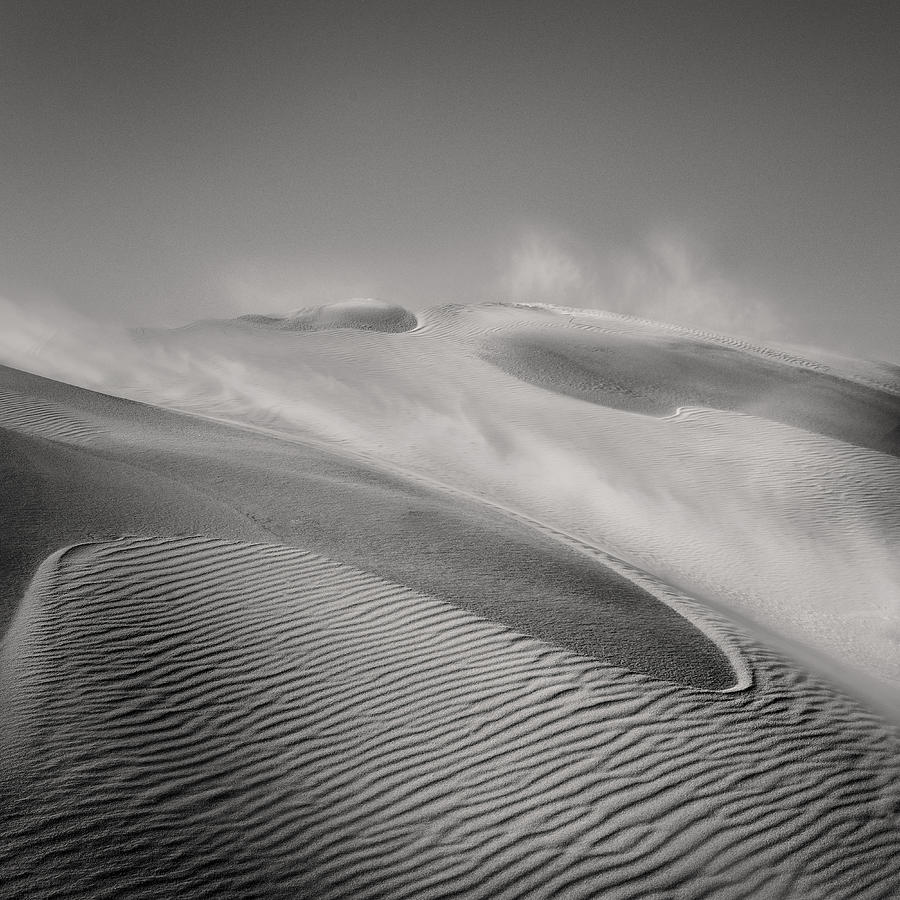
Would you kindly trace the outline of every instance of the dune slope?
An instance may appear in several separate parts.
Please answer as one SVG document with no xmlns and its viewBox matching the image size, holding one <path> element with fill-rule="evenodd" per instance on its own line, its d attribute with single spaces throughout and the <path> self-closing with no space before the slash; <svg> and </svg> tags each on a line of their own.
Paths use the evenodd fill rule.
<svg viewBox="0 0 900 900">
<path fill-rule="evenodd" d="M 888 897 L 900 876 L 898 742 L 863 709 L 765 650 L 743 642 L 758 677 L 756 690 L 716 695 L 680 687 L 562 651 L 444 603 L 311 553 L 281 546 L 237 544 L 201 539 L 133 539 L 72 547 L 49 558 L 40 571 L 4 645 L 2 667 L 8 702 L 4 726 L 1 882 L 7 895 L 252 896 L 281 895 L 329 897 L 566 896 Z"/>
<path fill-rule="evenodd" d="M 527 523 L 316 447 L 121 400 L 11 370 L 0 370 L 8 396 L 17 396 L 10 415 L 0 403 L 1 498 L 6 514 L 0 521 L 0 584 L 7 622 L 39 561 L 65 543 L 131 534 L 201 534 L 237 540 L 270 540 L 310 548 L 375 572 L 567 648 L 661 677 L 708 688 L 726 687 L 735 681 L 734 669 L 716 643 L 666 603 L 595 557 L 565 546 Z M 44 431 L 24 430 L 15 410 L 28 404 L 43 410 L 47 424 Z M 96 436 L 92 443 L 72 442 L 54 422 L 81 422 L 79 428 Z"/>
</svg>

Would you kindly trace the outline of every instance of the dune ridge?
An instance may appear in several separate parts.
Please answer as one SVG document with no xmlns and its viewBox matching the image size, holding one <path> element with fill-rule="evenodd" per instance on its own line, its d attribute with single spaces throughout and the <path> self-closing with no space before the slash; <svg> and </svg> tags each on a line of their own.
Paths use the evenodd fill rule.
<svg viewBox="0 0 900 900">
<path fill-rule="evenodd" d="M 61 550 L 44 564 L 2 648 L 2 675 L 15 729 L 4 727 L 2 897 L 27 891 L 76 897 L 103 893 L 259 896 L 295 892 L 319 897 L 578 896 L 640 897 L 655 893 L 739 897 L 889 897 L 900 872 L 897 736 L 859 705 L 735 632 L 754 668 L 756 689 L 712 696 L 579 657 L 364 572 L 298 549 L 187 538 L 130 539 Z"/>
<path fill-rule="evenodd" d="M 781 345 L 777 342 L 763 343 L 732 335 L 603 310 L 560 306 L 547 303 L 532 302 L 510 304 L 518 308 L 529 310 L 541 310 L 554 315 L 571 317 L 574 327 L 593 328 L 596 322 L 601 322 L 623 333 L 671 333 L 703 343 L 733 348 L 744 352 L 769 358 L 784 364 L 831 374 L 875 388 L 900 395 L 900 387 L 895 380 L 884 380 L 868 373 L 877 371 L 880 366 L 876 363 L 850 365 L 842 364 L 834 354 L 820 353 L 815 347 L 816 359 L 811 353 L 801 352 L 789 345 Z M 830 365 L 824 358 L 830 359 Z"/>
<path fill-rule="evenodd" d="M 604 310 L 539 302 L 516 302 L 495 301 L 479 304 L 447 304 L 426 310 L 420 314 L 419 332 L 439 332 L 449 337 L 454 333 L 470 338 L 496 336 L 526 328 L 534 328 L 549 332 L 564 331 L 597 335 L 625 336 L 636 338 L 671 336 L 696 345 L 729 349 L 795 368 L 824 374 L 900 397 L 900 367 L 879 361 L 847 358 L 818 348 L 797 347 L 776 341 L 761 342 L 721 333 Z"/>
</svg>

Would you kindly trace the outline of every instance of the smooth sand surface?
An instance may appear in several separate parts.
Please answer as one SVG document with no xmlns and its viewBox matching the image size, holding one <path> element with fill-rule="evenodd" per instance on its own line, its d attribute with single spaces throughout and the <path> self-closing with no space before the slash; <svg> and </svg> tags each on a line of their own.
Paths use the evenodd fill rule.
<svg viewBox="0 0 900 900">
<path fill-rule="evenodd" d="M 102 346 L 70 377 L 98 391 L 58 381 L 72 354 L 34 362 L 57 380 L 0 367 L 0 599 L 0 897 L 699 897 L 892 898 L 900 878 L 900 736 L 888 710 L 900 706 L 900 464 L 887 445 L 896 396 L 872 366 L 819 362 L 798 353 L 619 317 L 542 307 L 451 306 L 416 314 L 408 332 L 388 326 L 406 311 L 357 300 L 316 312 L 315 328 L 236 320 L 141 334 L 122 355 Z"/>
</svg>

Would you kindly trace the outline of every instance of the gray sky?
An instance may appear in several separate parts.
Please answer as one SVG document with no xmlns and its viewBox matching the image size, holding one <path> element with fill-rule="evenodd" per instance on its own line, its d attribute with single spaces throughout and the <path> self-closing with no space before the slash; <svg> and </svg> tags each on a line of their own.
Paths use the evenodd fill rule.
<svg viewBox="0 0 900 900">
<path fill-rule="evenodd" d="M 146 324 L 177 323 L 204 316 L 284 309 L 371 294 L 414 307 L 491 299 L 543 299 L 761 332 L 900 361 L 900 4 L 855 2 L 448 2 L 45 2 L 0 2 L 0 203 L 0 293 L 17 303 L 47 297 L 89 314 Z"/>
</svg>

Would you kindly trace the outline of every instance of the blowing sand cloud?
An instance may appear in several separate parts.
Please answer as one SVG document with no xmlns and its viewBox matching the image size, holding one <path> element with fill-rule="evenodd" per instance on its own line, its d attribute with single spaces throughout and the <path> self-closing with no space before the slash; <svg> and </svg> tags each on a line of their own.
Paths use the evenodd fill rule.
<svg viewBox="0 0 900 900">
<path fill-rule="evenodd" d="M 779 337 L 783 323 L 771 301 L 719 271 L 706 248 L 686 236 L 671 231 L 651 233 L 639 246 L 592 252 L 583 248 L 573 249 L 574 241 L 535 231 L 524 236 L 509 254 L 498 285 L 505 298 L 516 302 L 531 301 L 595 308 L 694 328 L 761 339 Z"/>
<path fill-rule="evenodd" d="M 0 297 L 0 364 L 5 365 L 90 388 L 108 386 L 117 364 L 130 358 L 130 339 L 125 328 L 93 321 L 60 304 L 49 301 L 32 301 L 24 305 Z"/>
<path fill-rule="evenodd" d="M 500 288 L 510 299 L 518 301 L 573 302 L 579 300 L 590 279 L 580 262 L 556 240 L 536 233 L 532 233 L 525 236 L 510 254 L 506 268 L 500 279 Z"/>
<path fill-rule="evenodd" d="M 771 337 L 778 332 L 779 320 L 771 303 L 717 271 L 702 248 L 685 238 L 671 234 L 660 233 L 650 236 L 642 247 L 621 254 L 610 262 L 608 297 L 615 310 L 675 324 L 760 338 Z"/>
</svg>

